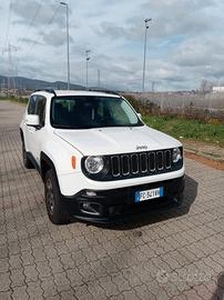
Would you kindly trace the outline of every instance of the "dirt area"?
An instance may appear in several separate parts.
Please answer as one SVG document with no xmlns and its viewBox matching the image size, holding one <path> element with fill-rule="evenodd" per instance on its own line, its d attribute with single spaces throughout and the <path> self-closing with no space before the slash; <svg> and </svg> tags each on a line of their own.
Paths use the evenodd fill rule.
<svg viewBox="0 0 224 300">
<path fill-rule="evenodd" d="M 223 148 L 218 145 L 214 145 L 200 142 L 190 141 L 183 141 L 183 143 L 185 151 L 185 156 L 188 158 L 199 161 L 204 164 L 208 165 L 212 167 L 220 170 L 224 170 L 224 148 Z"/>
</svg>

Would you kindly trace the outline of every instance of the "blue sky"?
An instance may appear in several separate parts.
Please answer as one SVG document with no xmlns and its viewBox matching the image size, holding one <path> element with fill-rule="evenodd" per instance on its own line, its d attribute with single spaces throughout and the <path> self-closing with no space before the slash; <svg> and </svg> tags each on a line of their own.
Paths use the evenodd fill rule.
<svg viewBox="0 0 224 300">
<path fill-rule="evenodd" d="M 100 70 L 100 84 L 104 87 L 129 91 L 141 91 L 142 83 L 144 34 L 144 18 L 153 18 L 149 24 L 147 50 L 147 56 L 145 90 L 152 90 L 152 81 L 156 91 L 179 90 L 190 90 L 199 88 L 202 80 L 207 79 L 219 85 L 224 82 L 224 37 L 223 30 L 224 20 L 223 16 L 224 4 L 221 0 L 140 0 L 136 1 L 130 0 L 84 0 L 80 1 L 68 0 L 69 10 L 70 45 L 71 75 L 71 82 L 85 85 L 85 75 L 86 69 L 85 50 L 90 49 L 89 74 L 89 86 L 96 86 L 98 82 L 98 70 Z M 52 81 L 61 80 L 66 81 L 66 46 L 65 23 L 65 7 L 57 0 L 44 1 L 40 0 L 1 0 L 0 7 L 0 26 L 1 30 L 0 51 L 0 74 L 5 75 L 10 74 Z M 11 44 L 10 56 L 8 49 Z"/>
</svg>

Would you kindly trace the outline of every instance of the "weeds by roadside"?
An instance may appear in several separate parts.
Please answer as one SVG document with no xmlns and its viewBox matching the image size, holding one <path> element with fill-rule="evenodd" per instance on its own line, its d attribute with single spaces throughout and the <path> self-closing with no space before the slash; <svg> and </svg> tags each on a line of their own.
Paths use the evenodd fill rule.
<svg viewBox="0 0 224 300">
<path fill-rule="evenodd" d="M 13 101 L 26 104 L 28 101 L 28 97 L 20 97 L 12 96 L 8 97 L 4 96 L 5 97 L 1 96 L 0 95 L 0 100 L 6 100 Z"/>
<path fill-rule="evenodd" d="M 145 123 L 151 127 L 164 132 L 178 139 L 187 139 L 206 142 L 207 143 L 211 143 L 219 145 L 220 147 L 224 147 L 224 124 L 217 124 L 209 123 L 204 121 L 196 120 L 192 120 L 186 119 L 182 117 L 162 116 L 144 116 L 143 119 Z"/>
<path fill-rule="evenodd" d="M 151 127 L 164 132 L 178 139 L 193 140 L 212 144 L 217 145 L 220 147 L 224 147 L 224 111 L 215 112 L 215 116 L 212 111 L 195 109 L 192 107 L 185 109 L 184 114 L 180 111 L 177 110 L 167 109 L 161 112 L 161 107 L 154 103 L 149 101 L 145 102 L 138 100 L 132 95 L 124 95 L 130 102 L 136 110 L 142 114 L 144 122 Z"/>
</svg>

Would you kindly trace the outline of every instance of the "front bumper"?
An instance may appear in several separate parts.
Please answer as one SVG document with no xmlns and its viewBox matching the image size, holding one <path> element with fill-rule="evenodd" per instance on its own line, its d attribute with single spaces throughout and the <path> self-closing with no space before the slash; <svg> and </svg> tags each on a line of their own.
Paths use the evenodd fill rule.
<svg viewBox="0 0 224 300">
<path fill-rule="evenodd" d="M 185 181 L 183 176 L 178 178 L 169 180 L 129 187 L 100 191 L 92 190 L 83 190 L 71 197 L 62 196 L 64 207 L 68 214 L 78 219 L 79 219 L 96 223 L 107 223 L 122 220 L 127 217 L 134 214 L 134 215 L 148 212 L 160 207 L 167 206 L 167 207 L 171 204 L 177 205 L 181 204 Z M 157 188 L 162 186 L 164 189 L 164 196 L 160 198 L 152 199 L 137 203 L 135 201 L 135 192 Z"/>
</svg>

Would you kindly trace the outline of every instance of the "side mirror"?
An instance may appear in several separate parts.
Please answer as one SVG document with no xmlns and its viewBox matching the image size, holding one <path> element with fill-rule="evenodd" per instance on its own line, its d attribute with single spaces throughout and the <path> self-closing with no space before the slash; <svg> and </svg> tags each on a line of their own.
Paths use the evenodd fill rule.
<svg viewBox="0 0 224 300">
<path fill-rule="evenodd" d="M 137 114 L 140 119 L 141 120 L 142 120 L 142 116 L 141 113 L 137 113 Z"/>
<path fill-rule="evenodd" d="M 27 115 L 26 120 L 26 125 L 29 126 L 36 127 L 40 126 L 40 122 L 39 117 L 38 115 Z"/>
</svg>

